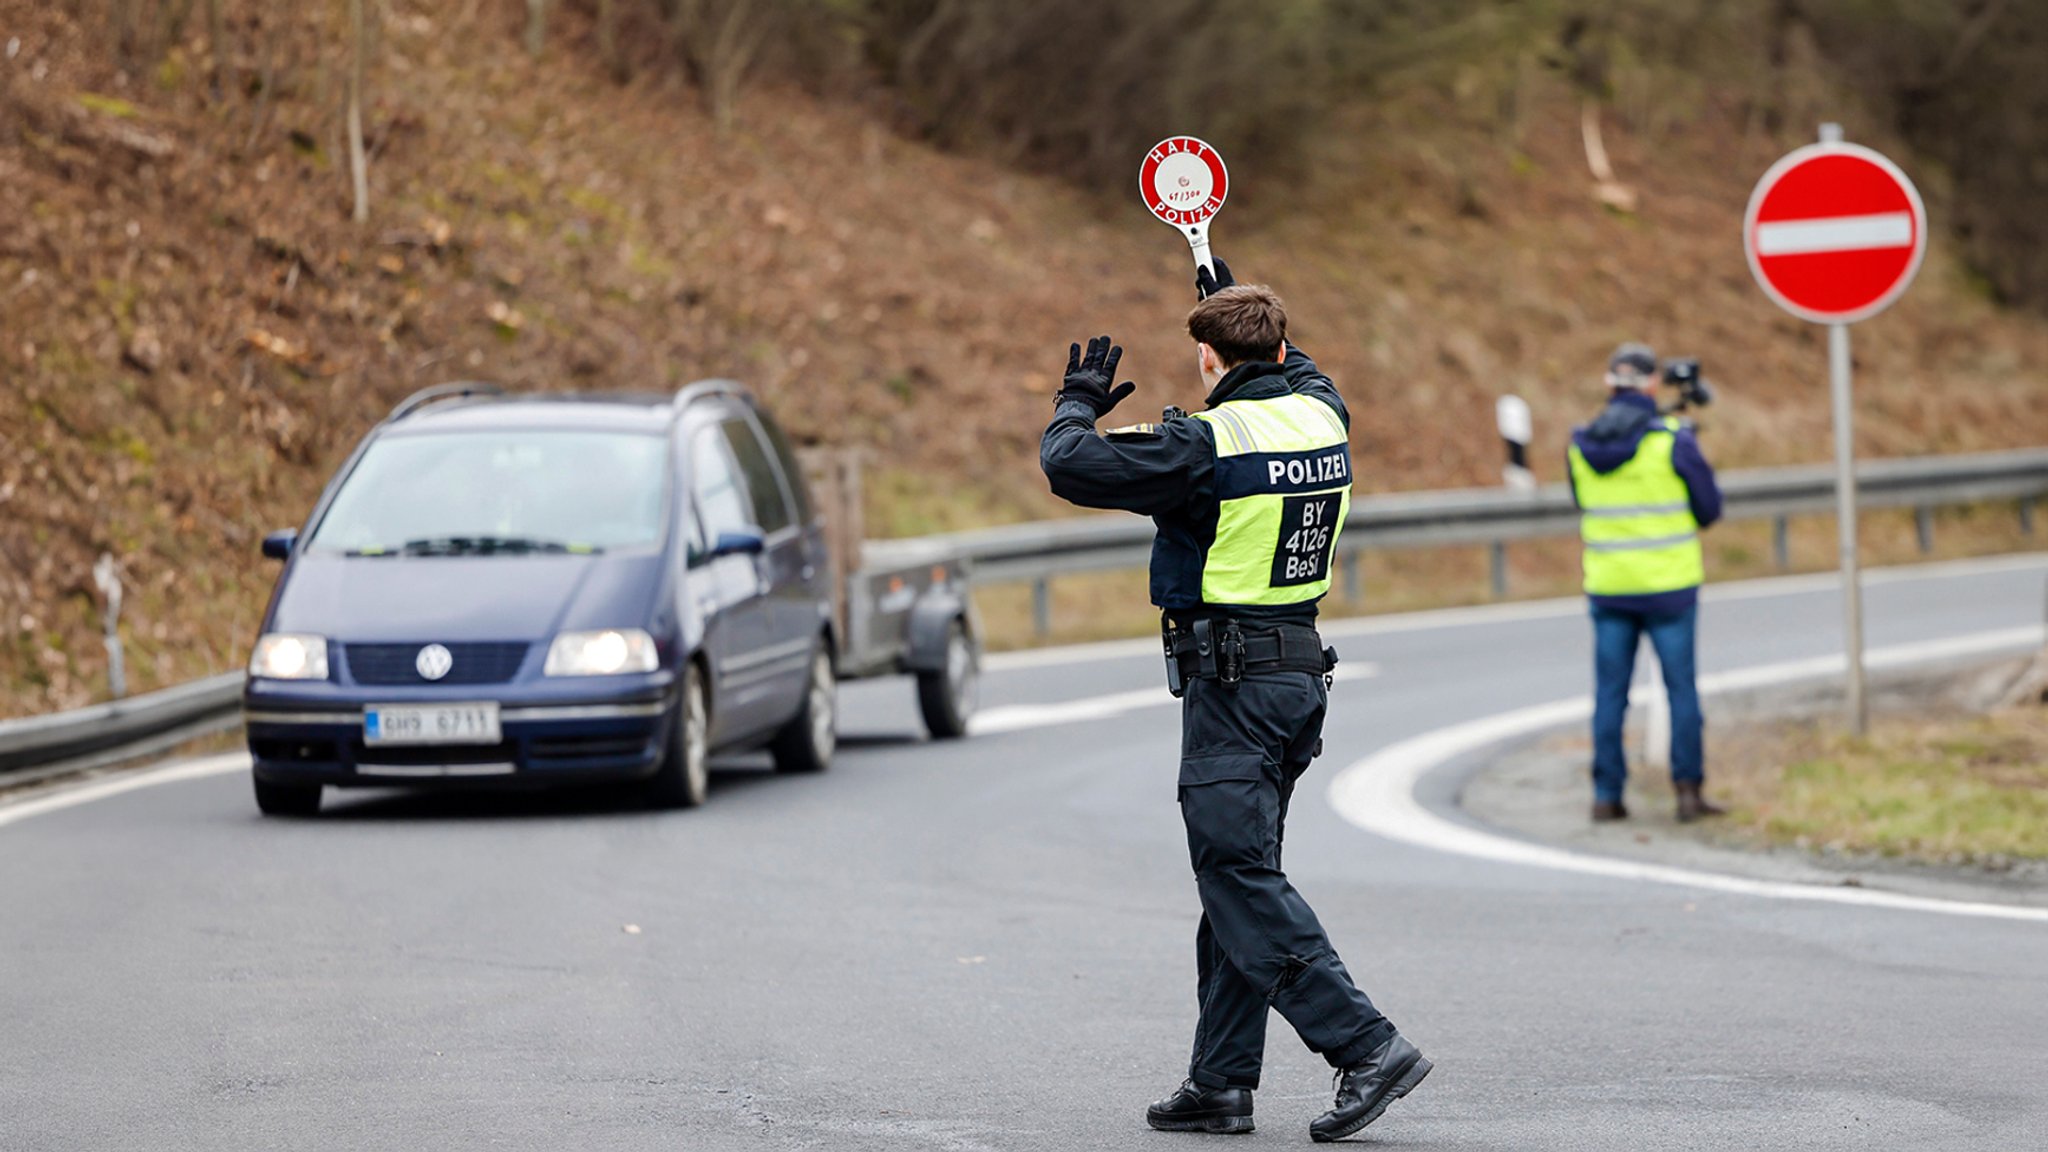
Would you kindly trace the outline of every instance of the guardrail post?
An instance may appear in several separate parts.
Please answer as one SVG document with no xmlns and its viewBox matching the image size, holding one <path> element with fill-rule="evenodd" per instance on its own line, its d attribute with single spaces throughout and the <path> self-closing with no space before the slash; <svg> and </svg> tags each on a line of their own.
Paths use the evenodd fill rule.
<svg viewBox="0 0 2048 1152">
<path fill-rule="evenodd" d="M 1362 590 L 1361 557 L 1359 550 L 1354 549 L 1345 552 L 1340 559 L 1342 574 L 1344 596 L 1347 602 L 1356 604 L 1363 600 Z"/>
<path fill-rule="evenodd" d="M 1924 555 L 1931 554 L 1934 549 L 1934 532 L 1933 511 L 1930 506 L 1922 505 L 1915 508 L 1915 526 L 1919 551 Z"/>
<path fill-rule="evenodd" d="M 1050 636 L 1052 629 L 1052 609 L 1050 593 L 1050 578 L 1042 576 L 1033 581 L 1033 618 L 1036 635 L 1041 639 Z"/>
<path fill-rule="evenodd" d="M 1776 566 L 1780 571 L 1790 570 L 1789 544 L 1789 518 L 1781 515 L 1773 518 L 1773 553 Z"/>
<path fill-rule="evenodd" d="M 1493 598 L 1499 601 L 1508 597 L 1508 574 L 1506 545 L 1504 541 L 1495 540 L 1490 546 L 1490 578 Z"/>
<path fill-rule="evenodd" d="M 2030 537 L 2034 535 L 2034 516 L 2036 497 L 2027 497 L 2020 500 L 2018 505 L 2020 526 L 2023 533 Z"/>
</svg>

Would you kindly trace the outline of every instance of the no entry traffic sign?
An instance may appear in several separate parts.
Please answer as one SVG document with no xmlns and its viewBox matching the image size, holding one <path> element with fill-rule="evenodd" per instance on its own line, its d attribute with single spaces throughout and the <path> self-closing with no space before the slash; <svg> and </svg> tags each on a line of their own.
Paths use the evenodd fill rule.
<svg viewBox="0 0 2048 1152">
<path fill-rule="evenodd" d="M 1196 137 L 1177 136 L 1164 139 L 1148 151 L 1140 167 L 1139 182 L 1141 195 L 1148 209 L 1159 219 L 1178 228 L 1188 239 L 1198 264 L 1210 268 L 1207 233 L 1208 224 L 1227 199 L 1229 184 L 1227 168 L 1214 148 Z"/>
<path fill-rule="evenodd" d="M 1867 148 L 1836 141 L 1802 147 L 1782 159 L 1766 173 L 1751 196 L 1745 222 L 1745 245 L 1751 269 L 1762 288 L 1774 301 L 1797 316 L 1817 323 L 1848 324 L 1867 319 L 1890 305 L 1910 284 L 1922 261 L 1926 243 L 1926 210 L 1914 185 L 1891 160 Z"/>
<path fill-rule="evenodd" d="M 1830 393 L 1834 419 L 1839 563 L 1843 587 L 1847 711 L 1851 730 L 1860 737 L 1868 729 L 1858 552 L 1850 326 L 1883 310 L 1902 294 L 1916 274 L 1925 252 L 1927 228 L 1925 208 L 1913 183 L 1895 164 L 1874 150 L 1842 142 L 1840 125 L 1822 125 L 1820 142 L 1791 152 L 1769 169 L 1754 190 L 1745 217 L 1744 244 L 1752 272 L 1768 296 L 1796 316 L 1829 326 Z"/>
</svg>

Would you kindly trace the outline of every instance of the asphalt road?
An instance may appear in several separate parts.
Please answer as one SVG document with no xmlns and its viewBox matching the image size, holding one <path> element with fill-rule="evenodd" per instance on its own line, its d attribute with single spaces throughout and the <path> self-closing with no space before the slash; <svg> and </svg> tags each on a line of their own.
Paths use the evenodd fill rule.
<svg viewBox="0 0 2048 1152">
<path fill-rule="evenodd" d="M 783 779 L 747 763 L 719 772 L 706 809 L 653 815 L 600 798 L 343 795 L 314 823 L 259 819 L 239 772 L 139 789 L 0 826 L 0 1149 L 1072 1149 L 1209 1147 L 1220 1138 L 1150 1133 L 1141 1109 L 1182 1077 L 1193 1016 L 1195 897 L 1174 801 L 1176 718 L 1145 648 L 1114 647 L 994 669 L 985 693 L 1003 732 L 945 746 L 920 742 L 905 685 L 859 685 L 847 695 L 849 746 L 827 776 Z M 1377 670 L 1338 685 L 1326 756 L 1302 789 L 1288 834 L 1288 866 L 1374 998 L 1438 1063 L 1432 1079 L 1363 1135 L 1386 1147 L 1560 1149 L 1840 1148 L 2016 1149 L 2048 1147 L 2048 926 L 1756 898 L 1515 867 L 1384 841 L 1340 821 L 1322 795 L 1331 774 L 1380 747 L 1442 726 L 1585 692 L 1590 629 L 1572 606 L 1539 606 L 1338 628 L 1346 659 Z M 2038 623 L 2048 557 L 1980 570 L 1884 579 L 1867 596 L 1873 646 Z M 1722 670 L 1817 655 L 1838 646 L 1836 600 L 1811 582 L 1722 590 L 1704 611 L 1702 664 Z M 1256 1132 L 1230 1147 L 1298 1146 L 1329 1095 L 1329 1074 L 1275 1018 Z"/>
</svg>

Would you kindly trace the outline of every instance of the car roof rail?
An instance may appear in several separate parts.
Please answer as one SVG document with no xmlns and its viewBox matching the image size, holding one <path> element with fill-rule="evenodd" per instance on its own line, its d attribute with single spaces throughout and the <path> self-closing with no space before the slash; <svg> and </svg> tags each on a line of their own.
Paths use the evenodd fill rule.
<svg viewBox="0 0 2048 1152">
<path fill-rule="evenodd" d="M 474 381 L 461 381 L 434 385 L 418 390 L 396 406 L 386 418 L 386 422 L 398 421 L 410 415 L 419 409 L 438 400 L 474 396 L 501 396 L 505 394 L 503 388 L 493 383 Z"/>
<path fill-rule="evenodd" d="M 701 398 L 716 395 L 728 395 L 744 400 L 749 398 L 743 385 L 734 380 L 723 378 L 714 378 L 696 381 L 685 386 L 676 393 L 673 403 L 674 409 L 678 415 L 691 403 Z"/>
</svg>

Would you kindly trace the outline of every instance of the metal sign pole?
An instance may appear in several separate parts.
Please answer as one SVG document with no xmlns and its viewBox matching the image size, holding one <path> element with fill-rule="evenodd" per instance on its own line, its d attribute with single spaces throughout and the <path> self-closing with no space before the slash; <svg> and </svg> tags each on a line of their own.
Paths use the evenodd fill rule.
<svg viewBox="0 0 2048 1152">
<path fill-rule="evenodd" d="M 1837 473 L 1839 560 L 1842 585 L 1847 673 L 1847 713 L 1850 732 L 1859 737 L 1867 733 L 1868 715 L 1863 650 L 1863 629 L 1858 558 L 1856 482 L 1854 464 L 1851 388 L 1852 368 L 1849 327 L 1844 324 L 1829 325 L 1829 346 Z"/>
</svg>

